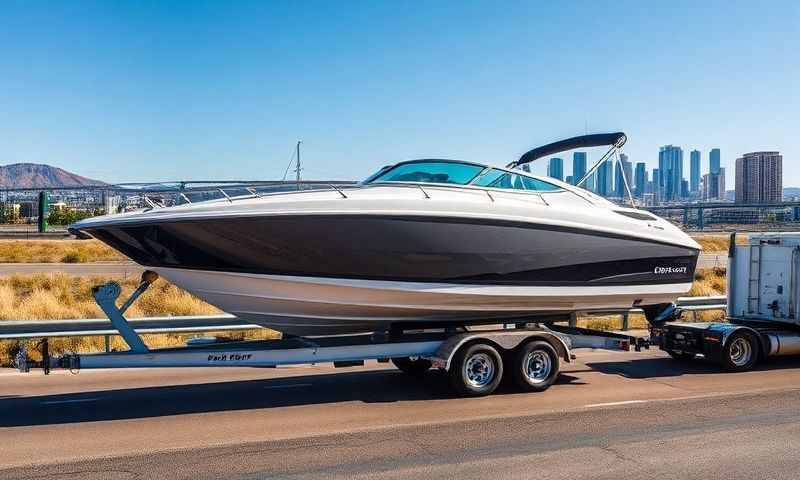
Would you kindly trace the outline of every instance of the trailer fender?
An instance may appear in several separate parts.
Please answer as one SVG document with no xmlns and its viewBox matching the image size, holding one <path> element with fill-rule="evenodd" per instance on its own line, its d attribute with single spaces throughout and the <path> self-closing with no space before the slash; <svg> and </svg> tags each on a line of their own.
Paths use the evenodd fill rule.
<svg viewBox="0 0 800 480">
<path fill-rule="evenodd" d="M 449 370 L 452 359 L 455 354 L 460 348 L 469 343 L 482 342 L 493 345 L 502 352 L 511 351 L 524 342 L 531 340 L 541 340 L 546 341 L 554 347 L 561 358 L 568 362 L 572 360 L 569 348 L 562 338 L 552 332 L 542 331 L 510 330 L 501 332 L 471 332 L 454 336 L 446 339 L 430 359 L 435 367 Z"/>
</svg>

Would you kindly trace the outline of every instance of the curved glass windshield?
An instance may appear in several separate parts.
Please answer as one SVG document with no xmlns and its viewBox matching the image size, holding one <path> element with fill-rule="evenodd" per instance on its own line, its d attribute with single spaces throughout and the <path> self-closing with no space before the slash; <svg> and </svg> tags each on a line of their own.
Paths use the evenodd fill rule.
<svg viewBox="0 0 800 480">
<path fill-rule="evenodd" d="M 425 183 L 440 183 L 466 185 L 472 181 L 485 167 L 478 165 L 457 162 L 441 161 L 419 161 L 399 164 L 370 178 L 366 182 L 402 182 Z"/>
<path fill-rule="evenodd" d="M 560 187 L 541 180 L 526 176 L 497 169 L 490 169 L 478 177 L 472 184 L 478 186 L 494 188 L 536 191 L 551 191 L 560 190 Z"/>
</svg>

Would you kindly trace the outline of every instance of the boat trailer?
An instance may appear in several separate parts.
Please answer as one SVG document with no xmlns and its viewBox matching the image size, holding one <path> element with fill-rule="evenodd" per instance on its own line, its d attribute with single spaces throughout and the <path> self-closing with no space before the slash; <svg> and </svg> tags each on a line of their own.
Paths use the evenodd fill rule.
<svg viewBox="0 0 800 480">
<path fill-rule="evenodd" d="M 545 390 L 558 376 L 560 361 L 570 362 L 575 358 L 572 348 L 593 348 L 623 350 L 649 348 L 647 340 L 626 335 L 552 324 L 528 323 L 521 319 L 502 328 L 468 330 L 464 327 L 382 332 L 351 335 L 308 337 L 286 337 L 274 340 L 222 341 L 169 348 L 150 349 L 126 319 L 125 312 L 159 277 L 155 272 L 145 271 L 137 288 L 121 305 L 116 306 L 122 290 L 118 283 L 110 282 L 93 288 L 92 293 L 96 302 L 129 347 L 128 351 L 84 354 L 75 353 L 49 358 L 47 340 L 43 340 L 43 365 L 46 374 L 49 368 L 65 368 L 74 372 L 88 368 L 201 367 L 270 367 L 299 364 L 333 363 L 337 367 L 363 365 L 365 360 L 392 361 L 398 368 L 409 373 L 420 373 L 432 367 L 447 371 L 454 388 L 468 395 L 486 395 L 494 390 L 502 377 L 503 367 L 516 377 L 516 383 L 526 390 Z M 28 368 L 24 358 L 18 360 L 18 367 Z"/>
</svg>

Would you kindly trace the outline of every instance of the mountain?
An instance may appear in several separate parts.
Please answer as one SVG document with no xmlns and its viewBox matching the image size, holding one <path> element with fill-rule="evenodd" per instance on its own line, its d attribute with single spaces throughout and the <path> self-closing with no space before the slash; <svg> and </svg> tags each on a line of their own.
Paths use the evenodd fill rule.
<svg viewBox="0 0 800 480">
<path fill-rule="evenodd" d="M 19 163 L 4 166 L 0 166 L 0 187 L 13 188 L 38 188 L 67 187 L 97 185 L 103 185 L 106 183 L 96 180 L 86 178 L 59 168 L 43 164 Z"/>
</svg>

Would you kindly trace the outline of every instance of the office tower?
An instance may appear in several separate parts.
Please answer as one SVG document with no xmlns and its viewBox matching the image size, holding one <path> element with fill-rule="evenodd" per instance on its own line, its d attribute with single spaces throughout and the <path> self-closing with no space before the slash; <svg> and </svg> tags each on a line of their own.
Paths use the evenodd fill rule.
<svg viewBox="0 0 800 480">
<path fill-rule="evenodd" d="M 652 186 L 651 191 L 654 195 L 654 198 L 657 203 L 662 200 L 663 193 L 660 187 L 661 182 L 661 178 L 660 169 L 654 168 L 652 175 Z"/>
<path fill-rule="evenodd" d="M 552 178 L 555 178 L 559 180 L 563 180 L 563 160 L 560 158 L 551 158 L 548 163 L 547 171 L 547 175 Z"/>
<path fill-rule="evenodd" d="M 710 201 L 725 200 L 725 196 L 726 192 L 725 187 L 725 168 L 720 168 L 718 173 L 710 173 L 703 175 L 702 184 L 702 199 L 705 201 Z"/>
<path fill-rule="evenodd" d="M 778 151 L 749 152 L 736 160 L 735 170 L 735 203 L 755 204 L 762 203 L 773 203 L 782 201 L 782 157 Z"/>
<path fill-rule="evenodd" d="M 638 162 L 636 165 L 634 177 L 634 192 L 637 198 L 642 198 L 646 190 L 646 187 L 648 182 L 646 166 L 644 162 Z"/>
<path fill-rule="evenodd" d="M 715 148 L 709 151 L 709 173 L 720 174 L 720 148 Z"/>
<path fill-rule="evenodd" d="M 701 152 L 697 150 L 692 150 L 690 153 L 690 184 L 689 188 L 691 193 L 694 195 L 698 194 L 699 190 L 700 176 Z"/>
<path fill-rule="evenodd" d="M 573 182 L 577 182 L 586 174 L 587 160 L 587 154 L 584 152 L 574 152 L 573 155 L 572 172 Z"/>
<path fill-rule="evenodd" d="M 611 160 L 605 160 L 597 170 L 597 181 L 596 192 L 600 195 L 606 197 L 612 196 L 614 194 L 613 183 L 613 165 Z"/>
<path fill-rule="evenodd" d="M 597 192 L 597 170 L 587 177 L 586 181 L 580 186 L 585 189 L 593 192 Z M 581 179 L 577 179 L 576 182 L 580 180 Z"/>
<path fill-rule="evenodd" d="M 660 148 L 659 155 L 659 188 L 663 194 L 661 201 L 677 201 L 682 198 L 681 191 L 681 183 L 683 180 L 683 151 L 679 146 L 667 145 Z"/>
<path fill-rule="evenodd" d="M 633 183 L 632 169 L 632 165 L 626 154 L 620 154 L 619 159 L 620 159 L 616 166 L 615 185 L 615 195 L 618 197 L 623 198 L 627 196 L 625 186 L 625 182 L 627 182 L 629 188 L 633 188 L 632 181 Z M 623 182 L 623 172 L 625 176 Z"/>
<path fill-rule="evenodd" d="M 574 184 L 574 179 L 572 175 L 568 175 L 566 178 L 565 182 L 572 185 Z"/>
</svg>

